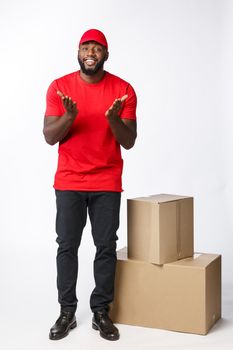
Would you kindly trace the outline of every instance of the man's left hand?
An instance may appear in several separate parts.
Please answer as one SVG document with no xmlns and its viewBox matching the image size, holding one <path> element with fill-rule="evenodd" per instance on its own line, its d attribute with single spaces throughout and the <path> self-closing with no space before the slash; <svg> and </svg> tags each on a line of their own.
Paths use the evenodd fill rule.
<svg viewBox="0 0 233 350">
<path fill-rule="evenodd" d="M 124 101 L 127 99 L 128 95 L 125 95 L 121 98 L 115 99 L 115 100 L 111 107 L 106 111 L 105 116 L 109 118 L 110 119 L 112 119 L 118 117 L 118 113 L 120 110 Z"/>
</svg>

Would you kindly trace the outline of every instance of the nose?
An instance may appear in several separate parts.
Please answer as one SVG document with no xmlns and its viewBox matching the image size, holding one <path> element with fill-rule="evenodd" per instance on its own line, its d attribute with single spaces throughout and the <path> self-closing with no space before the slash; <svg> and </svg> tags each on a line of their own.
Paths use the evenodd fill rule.
<svg viewBox="0 0 233 350">
<path fill-rule="evenodd" d="M 88 56 L 94 56 L 95 54 L 94 48 L 90 47 L 89 46 L 87 53 Z"/>
</svg>

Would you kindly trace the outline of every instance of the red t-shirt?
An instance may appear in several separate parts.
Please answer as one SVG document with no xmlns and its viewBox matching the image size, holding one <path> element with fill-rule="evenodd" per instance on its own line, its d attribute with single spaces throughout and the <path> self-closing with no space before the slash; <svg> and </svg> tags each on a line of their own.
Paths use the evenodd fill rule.
<svg viewBox="0 0 233 350">
<path fill-rule="evenodd" d="M 120 98 L 126 94 L 129 96 L 124 102 L 121 110 L 119 114 L 122 119 L 136 120 L 136 95 L 131 85 L 118 77 L 107 72 L 102 80 L 95 84 L 90 84 L 84 81 L 80 77 L 80 71 L 77 71 L 53 81 L 48 90 L 47 95 L 47 104 L 45 116 L 62 116 L 65 112 L 61 99 L 57 94 L 57 89 L 77 102 L 78 114 L 67 136 L 59 144 L 59 150 L 58 165 L 55 177 L 54 188 L 61 190 L 94 191 L 111 191 L 122 192 L 122 187 L 121 178 L 123 166 L 120 145 L 116 140 L 112 133 L 107 119 L 105 113 L 113 103 L 116 98 Z"/>
</svg>

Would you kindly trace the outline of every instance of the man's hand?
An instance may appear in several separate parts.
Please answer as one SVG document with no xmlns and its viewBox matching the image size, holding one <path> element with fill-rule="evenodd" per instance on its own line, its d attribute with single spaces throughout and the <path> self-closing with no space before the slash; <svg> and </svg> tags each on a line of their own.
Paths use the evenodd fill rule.
<svg viewBox="0 0 233 350">
<path fill-rule="evenodd" d="M 127 99 L 128 95 L 124 95 L 124 96 L 115 100 L 110 108 L 106 111 L 105 116 L 107 117 L 109 125 L 114 136 L 117 142 L 126 149 L 129 149 L 133 147 L 137 135 L 136 128 L 136 121 L 134 120 L 127 119 L 123 119 L 119 117 L 119 111 L 120 111 L 125 100 Z"/>
<path fill-rule="evenodd" d="M 115 100 L 111 107 L 106 111 L 105 116 L 109 118 L 110 119 L 114 118 L 118 116 L 118 113 L 122 107 L 123 102 L 127 99 L 128 95 L 124 95 L 122 98 L 115 99 Z"/>
<path fill-rule="evenodd" d="M 62 100 L 63 105 L 67 113 L 68 113 L 74 120 L 77 115 L 78 111 L 76 102 L 73 102 L 70 96 L 65 96 L 62 92 L 58 90 L 57 93 L 61 98 Z"/>
</svg>

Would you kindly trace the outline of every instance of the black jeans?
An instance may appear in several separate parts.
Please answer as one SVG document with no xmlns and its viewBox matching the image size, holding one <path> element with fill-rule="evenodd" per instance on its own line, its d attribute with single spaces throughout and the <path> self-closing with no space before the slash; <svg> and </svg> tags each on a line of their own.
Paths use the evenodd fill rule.
<svg viewBox="0 0 233 350">
<path fill-rule="evenodd" d="M 90 306 L 93 312 L 105 309 L 108 310 L 108 304 L 112 302 L 114 295 L 114 285 L 116 261 L 116 242 L 118 238 L 116 234 L 119 224 L 119 217 L 121 194 L 120 192 L 95 192 L 65 191 L 55 190 L 57 208 L 56 227 L 58 248 L 57 255 L 57 277 L 58 299 L 62 310 L 71 311 L 75 312 L 77 307 L 76 286 L 78 270 L 78 250 L 81 240 L 83 229 L 86 223 L 87 215 L 87 209 L 90 219 L 94 243 L 96 247 L 96 253 L 94 263 L 94 271 L 95 287 L 90 298 Z"/>
</svg>

